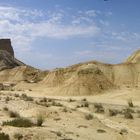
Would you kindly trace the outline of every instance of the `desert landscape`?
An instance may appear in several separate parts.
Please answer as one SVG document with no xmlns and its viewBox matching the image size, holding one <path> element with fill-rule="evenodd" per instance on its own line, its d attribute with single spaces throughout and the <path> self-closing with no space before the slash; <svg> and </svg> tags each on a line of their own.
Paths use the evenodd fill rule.
<svg viewBox="0 0 140 140">
<path fill-rule="evenodd" d="M 0 97 L 0 139 L 3 140 L 100 140 L 104 139 L 111 140 L 140 140 L 140 79 L 139 75 L 140 63 L 140 50 L 135 52 L 121 64 L 107 64 L 96 61 L 81 63 L 64 68 L 59 68 L 52 70 L 43 71 L 27 65 L 18 60 L 14 56 L 14 51 L 12 47 L 10 39 L 1 39 L 0 42 Z"/>
</svg>

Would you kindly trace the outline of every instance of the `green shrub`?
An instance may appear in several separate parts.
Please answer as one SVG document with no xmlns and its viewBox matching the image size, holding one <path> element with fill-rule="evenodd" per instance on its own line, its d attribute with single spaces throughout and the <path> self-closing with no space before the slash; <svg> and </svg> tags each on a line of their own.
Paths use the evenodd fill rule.
<svg viewBox="0 0 140 140">
<path fill-rule="evenodd" d="M 9 116 L 12 118 L 17 118 L 21 116 L 16 112 L 12 111 L 9 111 Z"/>
<path fill-rule="evenodd" d="M 10 97 L 7 96 L 5 99 L 5 103 L 6 102 L 10 101 Z"/>
<path fill-rule="evenodd" d="M 123 110 L 124 118 L 129 119 L 133 119 L 133 117 L 132 113 L 134 113 L 132 109 L 126 108 L 128 109 L 125 109 Z"/>
<path fill-rule="evenodd" d="M 97 132 L 100 133 L 106 133 L 106 131 L 102 129 L 97 129 Z"/>
<path fill-rule="evenodd" d="M 91 114 L 86 114 L 85 117 L 86 120 L 92 120 L 93 119 L 93 115 Z"/>
<path fill-rule="evenodd" d="M 68 112 L 67 108 L 65 106 L 62 111 L 64 112 Z"/>
<path fill-rule="evenodd" d="M 26 95 L 27 94 L 23 94 L 21 95 L 21 99 L 23 99 L 25 101 L 33 101 L 33 98 Z"/>
<path fill-rule="evenodd" d="M 69 100 L 68 98 L 68 102 L 75 102 L 75 100 L 70 98 Z"/>
<path fill-rule="evenodd" d="M 18 97 L 19 97 L 19 94 L 16 94 L 13 96 Z"/>
<path fill-rule="evenodd" d="M 121 129 L 120 132 L 121 135 L 127 134 L 128 133 L 127 129 Z"/>
<path fill-rule="evenodd" d="M 31 120 L 23 118 L 16 118 L 16 119 L 8 121 L 3 122 L 3 125 L 7 125 L 17 127 L 31 127 L 36 125 L 31 121 Z"/>
<path fill-rule="evenodd" d="M 87 101 L 87 99 L 85 98 L 83 98 L 82 101 Z"/>
<path fill-rule="evenodd" d="M 125 112 L 124 115 L 125 118 L 128 119 L 133 119 L 133 115 L 129 112 Z"/>
<path fill-rule="evenodd" d="M 10 140 L 9 135 L 4 133 L 0 133 L 0 140 Z"/>
<path fill-rule="evenodd" d="M 9 109 L 6 107 L 3 108 L 4 111 L 8 111 Z"/>
<path fill-rule="evenodd" d="M 37 118 L 37 126 L 42 126 L 42 125 L 44 121 L 44 119 L 42 115 L 39 115 Z"/>
<path fill-rule="evenodd" d="M 128 106 L 130 107 L 134 107 L 132 100 L 133 99 L 129 99 L 128 102 Z"/>
<path fill-rule="evenodd" d="M 118 110 L 114 109 L 109 109 L 109 116 L 115 116 L 120 112 Z"/>
<path fill-rule="evenodd" d="M 47 102 L 47 98 L 45 96 L 44 98 L 39 101 L 41 102 Z"/>
<path fill-rule="evenodd" d="M 64 106 L 60 103 L 58 103 L 54 101 L 53 100 L 52 105 L 55 106 L 61 107 Z"/>
<path fill-rule="evenodd" d="M 94 106 L 96 110 L 94 111 L 97 113 L 104 113 L 104 109 L 102 105 L 103 104 L 95 103 Z"/>
<path fill-rule="evenodd" d="M 15 133 L 17 134 L 14 134 L 14 138 L 18 140 L 21 140 L 23 137 L 23 135 L 19 133 Z"/>
<path fill-rule="evenodd" d="M 86 101 L 87 102 L 83 103 L 83 107 L 89 107 L 89 103 Z"/>
</svg>

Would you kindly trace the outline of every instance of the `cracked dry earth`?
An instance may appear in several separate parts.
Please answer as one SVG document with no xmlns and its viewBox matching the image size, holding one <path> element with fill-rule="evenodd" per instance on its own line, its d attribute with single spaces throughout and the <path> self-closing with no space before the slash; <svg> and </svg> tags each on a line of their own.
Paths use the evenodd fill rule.
<svg viewBox="0 0 140 140">
<path fill-rule="evenodd" d="M 0 132 L 2 133 L 9 134 L 10 140 L 14 140 L 19 139 L 14 135 L 17 134 L 23 135 L 22 136 L 21 140 L 100 140 L 104 139 L 111 140 L 140 140 L 140 106 L 135 106 L 130 108 L 127 104 L 121 104 L 105 103 L 101 101 L 96 100 L 92 100 L 92 97 L 83 98 L 77 97 L 72 98 L 70 97 L 61 98 L 59 95 L 59 98 L 54 96 L 50 97 L 45 97 L 40 94 L 35 93 L 35 97 L 32 91 L 28 92 L 20 91 L 4 91 L 0 93 L 0 125 L 1 123 Z M 41 115 L 44 119 L 42 126 L 20 127 L 5 125 L 4 126 L 2 122 L 16 119 L 12 117 L 9 114 L 10 111 L 17 112 L 19 116 L 30 120 L 35 123 L 36 123 L 38 116 Z M 129 108 L 131 113 L 134 118 L 126 118 L 124 111 Z M 117 113 L 113 115 L 109 113 L 109 110 L 116 110 Z"/>
</svg>

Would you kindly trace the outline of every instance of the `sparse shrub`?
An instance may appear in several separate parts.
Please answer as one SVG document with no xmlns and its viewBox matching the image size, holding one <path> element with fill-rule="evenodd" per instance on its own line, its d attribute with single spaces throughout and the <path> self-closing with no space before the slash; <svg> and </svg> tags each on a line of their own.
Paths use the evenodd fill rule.
<svg viewBox="0 0 140 140">
<path fill-rule="evenodd" d="M 75 102 L 75 100 L 70 98 L 68 101 L 69 102 Z"/>
<path fill-rule="evenodd" d="M 124 117 L 127 119 L 133 119 L 133 116 L 129 110 L 126 110 L 124 113 Z"/>
<path fill-rule="evenodd" d="M 91 114 L 86 114 L 85 117 L 86 120 L 92 120 L 93 119 L 93 115 Z"/>
<path fill-rule="evenodd" d="M 80 108 L 82 106 L 78 105 L 77 104 L 76 108 Z"/>
<path fill-rule="evenodd" d="M 64 106 L 60 103 L 58 103 L 54 101 L 53 100 L 52 105 L 55 106 L 61 107 Z"/>
<path fill-rule="evenodd" d="M 23 137 L 23 135 L 19 133 L 15 133 L 17 134 L 14 134 L 14 138 L 18 140 L 21 140 Z"/>
<path fill-rule="evenodd" d="M 26 101 L 33 101 L 33 98 L 26 95 L 27 94 L 23 94 L 21 95 L 21 99 L 22 99 Z"/>
<path fill-rule="evenodd" d="M 18 97 L 19 97 L 19 94 L 16 94 L 13 96 Z"/>
<path fill-rule="evenodd" d="M 118 110 L 114 109 L 109 109 L 109 116 L 115 116 L 120 112 Z"/>
<path fill-rule="evenodd" d="M 12 118 L 17 118 L 21 116 L 16 112 L 12 111 L 9 111 L 9 116 Z"/>
<path fill-rule="evenodd" d="M 135 111 L 134 110 L 130 108 L 125 108 L 127 109 L 123 109 L 122 114 L 124 114 L 126 112 L 135 113 Z"/>
<path fill-rule="evenodd" d="M 39 115 L 37 118 L 37 126 L 42 126 L 42 125 L 44 121 L 44 119 L 42 115 Z"/>
<path fill-rule="evenodd" d="M 28 96 L 26 99 L 26 101 L 33 101 L 33 98 Z"/>
<path fill-rule="evenodd" d="M 3 126 L 6 125 L 17 127 L 31 127 L 36 125 L 30 120 L 25 118 L 16 118 L 16 119 L 8 121 L 3 122 Z"/>
<path fill-rule="evenodd" d="M 10 101 L 10 99 L 8 95 L 5 99 L 5 103 L 6 102 Z"/>
<path fill-rule="evenodd" d="M 83 98 L 82 101 L 87 101 L 87 99 L 85 98 Z"/>
<path fill-rule="evenodd" d="M 102 129 L 97 129 L 97 132 L 100 133 L 105 133 L 106 131 Z"/>
<path fill-rule="evenodd" d="M 22 94 L 21 97 L 22 98 L 27 98 L 27 95 L 26 94 Z"/>
<path fill-rule="evenodd" d="M 47 102 L 47 98 L 45 96 L 44 98 L 39 101 L 41 102 Z"/>
<path fill-rule="evenodd" d="M 126 134 L 128 133 L 127 129 L 121 129 L 120 132 L 121 135 Z"/>
<path fill-rule="evenodd" d="M 87 102 L 86 101 L 83 105 L 83 107 L 89 107 L 89 103 Z"/>
<path fill-rule="evenodd" d="M 62 135 L 62 133 L 60 132 L 56 132 L 57 136 L 61 137 Z"/>
<path fill-rule="evenodd" d="M 132 100 L 133 99 L 129 99 L 128 102 L 128 106 L 130 107 L 134 107 Z"/>
<path fill-rule="evenodd" d="M 1 134 L 0 132 L 0 140 L 10 140 L 10 139 L 9 135 L 2 132 Z"/>
<path fill-rule="evenodd" d="M 103 104 L 95 103 L 94 106 L 96 110 L 94 111 L 97 113 L 104 113 L 104 109 L 102 105 Z"/>
<path fill-rule="evenodd" d="M 45 102 L 41 102 L 35 101 L 36 104 L 39 105 L 47 107 L 50 107 L 52 105 Z"/>
<path fill-rule="evenodd" d="M 4 111 L 8 111 L 9 109 L 6 107 L 3 108 Z"/>
<path fill-rule="evenodd" d="M 48 102 L 52 102 L 52 99 L 48 99 Z"/>
<path fill-rule="evenodd" d="M 68 112 L 67 108 L 65 106 L 62 111 L 64 112 Z"/>
</svg>

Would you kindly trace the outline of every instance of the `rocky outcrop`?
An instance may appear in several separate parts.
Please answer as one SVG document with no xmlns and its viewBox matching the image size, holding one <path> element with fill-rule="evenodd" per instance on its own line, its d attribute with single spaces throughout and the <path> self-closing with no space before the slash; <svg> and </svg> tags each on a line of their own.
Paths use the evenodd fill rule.
<svg viewBox="0 0 140 140">
<path fill-rule="evenodd" d="M 6 51 L 6 52 L 10 53 L 11 56 L 14 56 L 14 51 L 11 44 L 11 40 L 9 39 L 0 39 L 0 50 Z"/>
<path fill-rule="evenodd" d="M 15 66 L 20 66 L 25 65 L 25 64 L 18 60 L 14 57 L 14 51 L 12 47 L 10 39 L 0 39 L 0 70 L 2 70 L 17 67 Z"/>
</svg>

